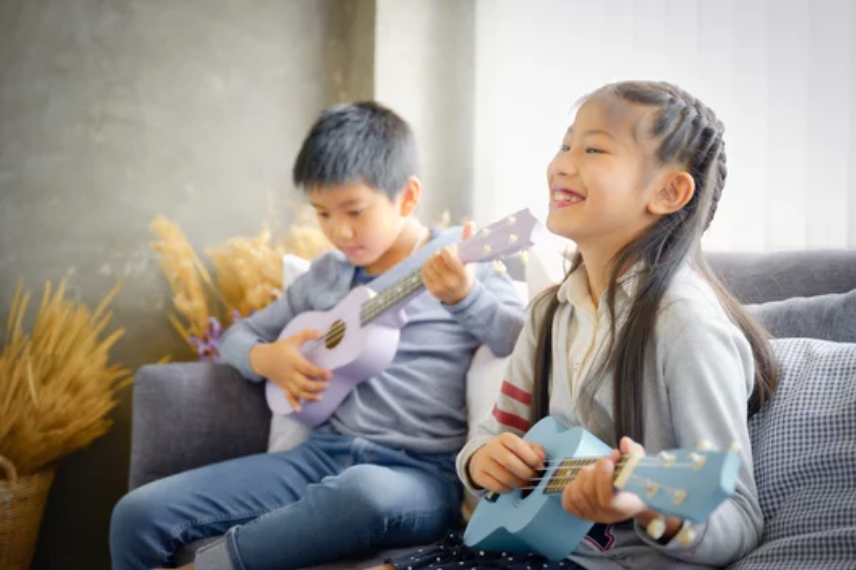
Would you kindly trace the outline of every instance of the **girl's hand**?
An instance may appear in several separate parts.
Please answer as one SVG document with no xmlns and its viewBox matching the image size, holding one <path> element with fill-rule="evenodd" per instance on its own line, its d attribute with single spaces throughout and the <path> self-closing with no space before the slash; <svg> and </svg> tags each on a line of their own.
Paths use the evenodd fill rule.
<svg viewBox="0 0 856 570">
<path fill-rule="evenodd" d="M 471 266 L 467 266 L 461 261 L 456 252 L 455 246 L 444 248 L 429 258 L 422 267 L 422 280 L 429 292 L 443 303 L 449 305 L 453 305 L 463 300 L 472 289 L 474 281 L 474 270 Z M 472 222 L 468 222 L 463 228 L 463 240 L 469 239 L 475 230 Z"/>
<path fill-rule="evenodd" d="M 546 456 L 544 449 L 538 444 L 523 439 L 509 432 L 505 432 L 494 438 L 476 452 L 469 461 L 468 472 L 472 481 L 480 487 L 498 493 L 507 493 L 516 488 L 533 487 L 537 484 L 538 470 L 543 469 Z"/>
<path fill-rule="evenodd" d="M 566 511 L 579 518 L 596 523 L 612 524 L 651 512 L 640 498 L 633 494 L 614 490 L 615 466 L 622 454 L 639 453 L 644 454 L 644 448 L 627 437 L 623 437 L 620 443 L 621 453 L 615 449 L 610 456 L 600 459 L 593 465 L 586 466 L 564 489 L 562 495 L 562 504 Z"/>
</svg>

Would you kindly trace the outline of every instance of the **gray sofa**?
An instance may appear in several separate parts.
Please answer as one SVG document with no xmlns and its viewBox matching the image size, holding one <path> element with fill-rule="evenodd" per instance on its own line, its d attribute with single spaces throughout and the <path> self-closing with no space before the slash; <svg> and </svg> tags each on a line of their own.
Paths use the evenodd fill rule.
<svg viewBox="0 0 856 570">
<path fill-rule="evenodd" d="M 130 488 L 185 470 L 244 455 L 266 452 L 270 416 L 261 387 L 246 382 L 228 366 L 197 363 L 143 366 L 137 373 L 133 396 L 133 425 Z M 753 305 L 752 310 L 777 337 L 801 336 L 854 343 L 856 336 L 856 251 L 809 251 L 749 254 L 710 253 L 707 257 L 715 272 L 741 302 Z M 385 553 L 376 553 L 363 558 L 327 565 L 322 568 L 364 568 L 379 563 Z M 192 555 L 192 548 L 180 552 L 178 562 L 188 561 Z"/>
</svg>

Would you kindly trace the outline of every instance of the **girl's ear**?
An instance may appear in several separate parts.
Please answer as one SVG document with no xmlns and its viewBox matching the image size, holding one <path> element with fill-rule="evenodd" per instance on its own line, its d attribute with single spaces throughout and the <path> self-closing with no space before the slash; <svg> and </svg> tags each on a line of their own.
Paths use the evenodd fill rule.
<svg viewBox="0 0 856 570">
<path fill-rule="evenodd" d="M 419 203 L 421 195 L 421 181 L 415 176 L 410 176 L 405 183 L 398 195 L 397 201 L 398 201 L 399 212 L 402 217 L 406 217 L 412 214 L 415 210 Z"/>
<path fill-rule="evenodd" d="M 653 195 L 647 206 L 648 212 L 657 215 L 667 215 L 675 212 L 683 208 L 693 197 L 695 190 L 695 185 L 693 177 L 688 173 L 684 171 L 673 171 L 666 175 L 663 180 L 660 187 Z"/>
</svg>

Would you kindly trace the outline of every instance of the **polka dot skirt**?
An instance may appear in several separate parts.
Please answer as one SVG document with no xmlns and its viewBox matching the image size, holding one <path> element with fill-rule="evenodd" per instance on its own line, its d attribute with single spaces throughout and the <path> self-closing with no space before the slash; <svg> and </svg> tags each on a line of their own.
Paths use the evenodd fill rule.
<svg viewBox="0 0 856 570">
<path fill-rule="evenodd" d="M 386 561 L 398 570 L 503 570 L 583 570 L 582 567 L 568 560 L 554 562 L 535 554 L 523 554 L 499 552 L 472 549 L 463 544 L 459 533 L 451 532 L 443 540 L 432 546 L 423 548 L 401 557 Z"/>
</svg>

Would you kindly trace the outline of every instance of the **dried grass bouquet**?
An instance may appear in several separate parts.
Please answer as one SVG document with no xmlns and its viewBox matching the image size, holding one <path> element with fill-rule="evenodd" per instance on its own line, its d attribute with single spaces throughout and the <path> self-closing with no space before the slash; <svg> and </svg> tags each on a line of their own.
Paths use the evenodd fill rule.
<svg viewBox="0 0 856 570">
<path fill-rule="evenodd" d="M 35 473 L 71 453 L 86 446 L 107 432 L 112 422 L 106 417 L 116 404 L 116 393 L 131 382 L 129 371 L 110 362 L 109 351 L 124 332 L 121 328 L 102 338 L 112 314 L 107 308 L 119 290 L 120 284 L 112 290 L 94 311 L 65 299 L 65 281 L 54 292 L 48 281 L 31 332 L 25 332 L 22 325 L 31 295 L 18 287 L 10 311 L 3 350 L 0 354 L 0 454 L 12 462 L 21 476 Z"/>
<path fill-rule="evenodd" d="M 305 211 L 289 229 L 283 239 L 275 241 L 270 231 L 263 230 L 254 238 L 238 237 L 228 240 L 225 245 L 208 249 L 206 253 L 211 262 L 216 278 L 212 276 L 178 225 L 159 215 L 151 225 L 151 230 L 160 239 L 151 245 L 160 256 L 160 266 L 173 293 L 174 314 L 170 316 L 170 322 L 201 360 L 219 361 L 219 339 L 224 329 L 235 322 L 267 306 L 280 295 L 282 288 L 283 257 L 287 252 L 308 260 L 332 247 L 314 222 L 314 217 Z"/>
</svg>

